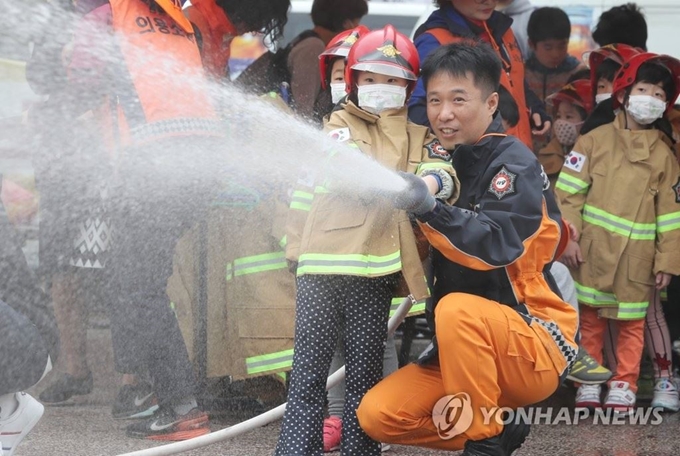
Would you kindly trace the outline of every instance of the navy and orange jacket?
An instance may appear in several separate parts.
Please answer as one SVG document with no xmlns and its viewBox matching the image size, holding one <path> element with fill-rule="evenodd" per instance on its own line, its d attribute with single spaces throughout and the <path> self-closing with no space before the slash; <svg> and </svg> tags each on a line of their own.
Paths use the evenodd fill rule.
<svg viewBox="0 0 680 456">
<path fill-rule="evenodd" d="M 460 196 L 453 206 L 438 202 L 434 211 L 417 217 L 421 228 L 434 249 L 433 255 L 434 283 L 432 307 L 445 296 L 453 292 L 473 294 L 515 308 L 543 341 L 558 372 L 562 372 L 572 360 L 578 320 L 575 309 L 562 300 L 549 270 L 556 256 L 563 231 L 561 217 L 546 175 L 532 152 L 515 137 L 503 135 L 500 115 L 496 115 L 485 135 L 474 145 L 459 146 L 453 151 L 452 160 L 460 181 Z M 428 350 L 421 358 L 424 362 L 432 359 L 437 350 Z M 553 323 L 560 330 L 562 343 L 554 337 Z"/>
</svg>

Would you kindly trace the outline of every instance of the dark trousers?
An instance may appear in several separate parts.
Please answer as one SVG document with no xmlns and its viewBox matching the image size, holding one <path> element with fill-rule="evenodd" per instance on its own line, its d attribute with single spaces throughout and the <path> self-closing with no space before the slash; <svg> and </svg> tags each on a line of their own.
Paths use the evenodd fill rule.
<svg viewBox="0 0 680 456">
<path fill-rule="evenodd" d="M 297 289 L 294 356 L 287 406 L 275 456 L 294 455 L 319 456 L 323 454 L 322 426 L 324 417 L 325 387 L 331 361 L 336 347 L 341 315 L 345 321 L 346 394 L 342 431 L 342 455 L 375 456 L 380 455 L 380 445 L 365 434 L 358 424 L 356 411 L 364 394 L 382 379 L 382 368 L 390 304 L 397 281 L 396 275 L 373 278 L 333 275 L 306 275 L 297 278 Z"/>
<path fill-rule="evenodd" d="M 15 310 L 4 302 L 0 301 L 0 366 L 0 395 L 17 392 L 30 388 L 38 382 L 45 371 L 48 357 L 48 348 L 36 326 L 26 317 Z"/>
<path fill-rule="evenodd" d="M 116 191 L 116 234 L 111 265 L 114 292 L 118 295 L 111 313 L 111 324 L 116 370 L 125 373 L 149 372 L 160 403 L 166 403 L 196 393 L 196 380 L 178 324 L 166 291 L 168 278 L 172 275 L 174 249 L 178 240 L 185 231 L 202 216 L 216 184 L 202 172 L 205 168 L 192 158 L 201 155 L 200 144 L 188 140 L 184 146 L 175 140 L 164 146 L 158 143 L 153 150 L 130 151 L 126 169 L 121 174 L 123 179 Z"/>
</svg>

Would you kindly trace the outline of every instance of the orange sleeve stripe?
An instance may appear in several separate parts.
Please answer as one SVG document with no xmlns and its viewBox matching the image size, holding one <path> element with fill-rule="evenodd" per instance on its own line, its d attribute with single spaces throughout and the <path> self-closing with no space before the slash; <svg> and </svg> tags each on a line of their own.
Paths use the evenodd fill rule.
<svg viewBox="0 0 680 456">
<path fill-rule="evenodd" d="M 448 259 L 471 269 L 485 271 L 491 270 L 497 268 L 477 257 L 471 256 L 463 252 L 450 242 L 448 238 L 438 231 L 427 224 L 419 223 L 420 227 L 430 243 Z"/>
</svg>

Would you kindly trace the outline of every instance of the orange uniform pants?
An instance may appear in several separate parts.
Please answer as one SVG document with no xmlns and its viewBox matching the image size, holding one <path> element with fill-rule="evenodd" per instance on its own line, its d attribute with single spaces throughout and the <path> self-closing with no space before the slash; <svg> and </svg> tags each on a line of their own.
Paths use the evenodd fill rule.
<svg viewBox="0 0 680 456">
<path fill-rule="evenodd" d="M 601 364 L 603 363 L 603 352 L 605 337 L 605 331 L 610 320 L 618 329 L 614 343 L 614 350 L 616 361 L 615 371 L 610 383 L 616 381 L 624 381 L 629 383 L 632 392 L 637 392 L 637 384 L 644 345 L 644 330 L 645 320 L 611 320 L 599 317 L 597 308 L 585 305 L 580 305 L 580 314 L 581 346 L 594 358 Z"/>
<path fill-rule="evenodd" d="M 441 299 L 435 310 L 436 334 L 439 350 L 439 362 L 423 366 L 412 364 L 399 370 L 380 382 L 364 396 L 357 413 L 362 428 L 374 439 L 382 442 L 406 445 L 414 445 L 446 450 L 461 450 L 467 440 L 479 440 L 497 435 L 503 430 L 502 421 L 488 418 L 488 412 L 498 407 L 516 408 L 533 404 L 550 396 L 558 388 L 559 375 L 543 344 L 532 328 L 510 307 L 471 294 L 453 293 Z M 443 396 L 467 393 L 472 407 L 472 422 L 464 432 L 451 438 L 441 438 L 433 417 L 433 408 Z"/>
</svg>

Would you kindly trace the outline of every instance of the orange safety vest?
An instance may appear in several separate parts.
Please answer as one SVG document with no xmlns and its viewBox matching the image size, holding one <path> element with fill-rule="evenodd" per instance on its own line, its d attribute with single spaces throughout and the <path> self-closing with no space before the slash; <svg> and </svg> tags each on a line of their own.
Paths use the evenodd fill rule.
<svg viewBox="0 0 680 456">
<path fill-rule="evenodd" d="M 529 111 L 527 107 L 524 86 L 524 64 L 520 49 L 517 45 L 514 35 L 510 27 L 502 38 L 502 44 L 506 50 L 510 58 L 511 62 L 504 62 L 504 71 L 501 72 L 501 85 L 507 89 L 517 104 L 520 117 L 517 125 L 511 128 L 506 132 L 509 134 L 515 136 L 531 149 L 533 149 L 533 145 L 529 115 Z M 465 38 L 454 35 L 447 29 L 443 28 L 433 28 L 424 32 L 430 34 L 442 45 L 463 41 Z M 490 37 L 491 43 L 494 48 L 500 54 L 497 44 L 494 42 L 493 37 Z"/>
<path fill-rule="evenodd" d="M 218 118 L 210 97 L 208 83 L 203 71 L 201 58 L 191 24 L 182 14 L 181 7 L 178 0 L 110 0 L 113 24 L 125 65 L 115 84 L 119 107 L 124 116 L 124 124 L 121 129 L 123 145 L 137 145 L 173 136 L 218 136 L 220 129 Z"/>
<path fill-rule="evenodd" d="M 218 6 L 214 0 L 193 0 L 192 5 L 185 10 L 188 17 L 197 27 L 202 37 L 202 46 L 203 64 L 209 75 L 219 80 L 225 78 L 227 74 L 227 66 L 230 56 L 230 45 L 234 37 L 238 36 L 238 32 L 222 8 Z"/>
</svg>

